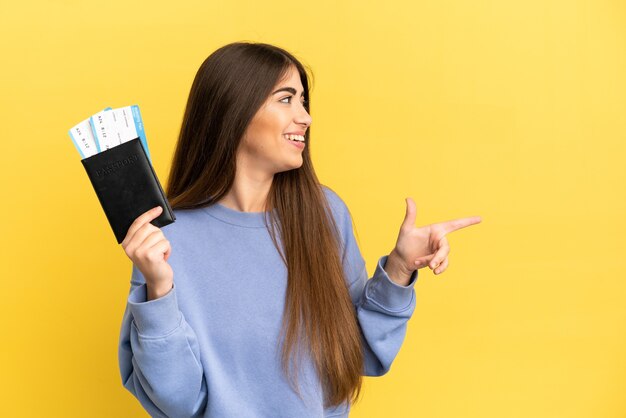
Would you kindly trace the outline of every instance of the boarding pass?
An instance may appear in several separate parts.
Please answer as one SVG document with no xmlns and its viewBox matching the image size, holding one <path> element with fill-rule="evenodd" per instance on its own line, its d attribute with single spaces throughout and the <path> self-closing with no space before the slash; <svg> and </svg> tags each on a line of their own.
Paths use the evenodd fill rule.
<svg viewBox="0 0 626 418">
<path fill-rule="evenodd" d="M 77 124 L 69 130 L 69 134 L 75 146 L 83 159 L 91 156 L 136 138 L 139 138 L 148 157 L 150 160 L 150 156 L 143 124 L 138 105 L 132 105 L 115 109 L 108 107 Z"/>
</svg>

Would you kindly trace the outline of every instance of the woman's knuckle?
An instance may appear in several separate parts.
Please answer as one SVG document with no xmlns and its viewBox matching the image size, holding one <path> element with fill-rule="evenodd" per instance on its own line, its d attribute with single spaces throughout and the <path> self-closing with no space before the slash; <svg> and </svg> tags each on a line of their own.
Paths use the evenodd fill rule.
<svg viewBox="0 0 626 418">
<path fill-rule="evenodd" d="M 159 260 L 159 252 L 157 251 L 150 251 L 147 255 L 148 260 L 152 262 L 155 262 Z"/>
<path fill-rule="evenodd" d="M 135 247 L 129 244 L 124 249 L 127 256 L 132 258 L 134 255 L 135 251 Z"/>
<path fill-rule="evenodd" d="M 145 256 L 145 252 L 146 252 L 145 248 L 141 247 L 138 247 L 135 251 L 135 257 L 139 259 L 143 259 Z"/>
</svg>

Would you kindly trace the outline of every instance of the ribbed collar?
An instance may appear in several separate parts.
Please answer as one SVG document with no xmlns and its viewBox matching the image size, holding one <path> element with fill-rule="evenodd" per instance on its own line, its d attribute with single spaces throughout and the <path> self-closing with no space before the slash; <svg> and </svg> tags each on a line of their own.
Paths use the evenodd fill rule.
<svg viewBox="0 0 626 418">
<path fill-rule="evenodd" d="M 214 203 L 209 206 L 201 208 L 209 215 L 223 222 L 238 226 L 254 228 L 264 228 L 266 227 L 264 218 L 268 212 L 243 212 L 229 208 L 219 203 Z"/>
</svg>

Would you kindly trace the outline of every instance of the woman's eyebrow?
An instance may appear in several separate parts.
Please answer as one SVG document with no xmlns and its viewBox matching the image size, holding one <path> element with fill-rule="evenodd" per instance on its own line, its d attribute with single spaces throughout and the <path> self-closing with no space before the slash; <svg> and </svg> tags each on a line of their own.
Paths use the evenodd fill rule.
<svg viewBox="0 0 626 418">
<path fill-rule="evenodd" d="M 291 93 L 292 94 L 296 95 L 296 89 L 295 89 L 291 87 L 283 87 L 273 92 L 272 95 L 278 93 L 282 91 L 286 91 Z M 304 96 L 304 92 L 302 92 L 301 96 Z"/>
</svg>

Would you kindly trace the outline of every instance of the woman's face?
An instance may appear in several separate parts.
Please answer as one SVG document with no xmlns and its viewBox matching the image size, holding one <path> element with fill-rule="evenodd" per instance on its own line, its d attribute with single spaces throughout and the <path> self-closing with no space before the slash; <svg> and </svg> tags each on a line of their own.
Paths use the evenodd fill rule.
<svg viewBox="0 0 626 418">
<path fill-rule="evenodd" d="M 283 80 L 274 87 L 273 92 L 255 115 L 248 126 L 238 150 L 237 163 L 239 169 L 253 170 L 271 175 L 278 172 L 299 168 L 303 164 L 302 153 L 306 144 L 303 142 L 290 139 L 290 135 L 299 135 L 301 140 L 312 121 L 311 117 L 303 106 L 304 101 L 303 88 L 297 68 L 292 66 Z"/>
</svg>

